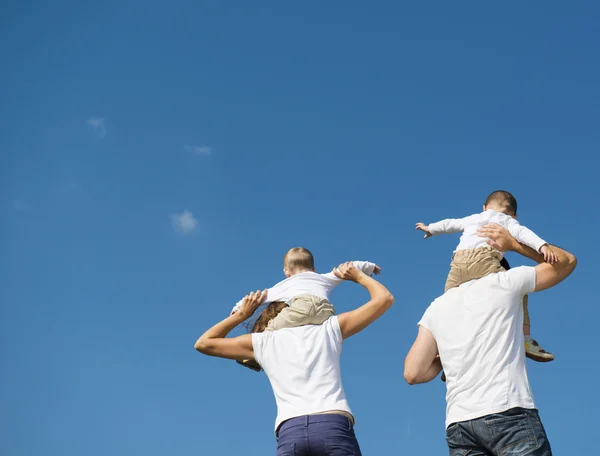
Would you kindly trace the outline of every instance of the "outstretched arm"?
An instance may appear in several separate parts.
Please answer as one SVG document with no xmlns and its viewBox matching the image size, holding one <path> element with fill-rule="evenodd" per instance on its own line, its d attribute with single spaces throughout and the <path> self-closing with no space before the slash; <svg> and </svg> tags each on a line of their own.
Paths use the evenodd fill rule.
<svg viewBox="0 0 600 456">
<path fill-rule="evenodd" d="M 577 260 L 575 256 L 569 252 L 556 246 L 550 246 L 557 258 L 557 262 L 552 264 L 543 262 L 545 258 L 541 255 L 536 255 L 529 251 L 528 248 L 522 245 L 505 229 L 499 225 L 495 224 L 488 224 L 477 231 L 480 236 L 488 238 L 487 244 L 501 251 L 515 251 L 535 260 L 539 263 L 535 268 L 536 276 L 536 280 L 535 291 L 541 291 L 552 287 L 558 284 L 568 277 L 573 271 L 577 264 Z"/>
<path fill-rule="evenodd" d="M 350 263 L 357 269 L 362 272 L 369 276 L 374 275 L 379 275 L 382 269 L 376 264 L 371 262 L 365 261 L 352 261 L 348 263 Z M 334 268 L 331 272 L 323 274 L 320 276 L 327 278 L 330 282 L 331 289 L 336 286 L 344 280 L 338 275 L 336 273 L 337 268 Z"/>
<path fill-rule="evenodd" d="M 429 382 L 439 374 L 442 369 L 442 365 L 439 357 L 437 344 L 431 332 L 423 326 L 419 326 L 419 331 L 416 339 L 405 360 L 404 369 L 404 376 L 406 381 L 411 385 Z"/>
<path fill-rule="evenodd" d="M 343 313 L 338 316 L 338 322 L 342 333 L 342 337 L 345 339 L 361 331 L 372 323 L 390 308 L 394 301 L 394 298 L 387 288 L 377 281 L 356 268 L 352 263 L 345 263 L 337 267 L 334 274 L 340 279 L 347 280 L 351 280 L 361 285 L 366 288 L 370 295 L 370 301 L 358 308 L 352 311 Z"/>
<path fill-rule="evenodd" d="M 227 338 L 228 333 L 241 323 L 251 317 L 254 312 L 263 302 L 266 296 L 266 290 L 261 292 L 251 293 L 243 299 L 241 309 L 232 315 L 218 323 L 204 333 L 195 343 L 194 348 L 198 351 L 206 355 L 241 360 L 253 358 L 254 354 L 252 344 L 252 336 L 249 334 L 233 338 Z"/>
<path fill-rule="evenodd" d="M 447 219 L 427 225 L 421 222 L 416 224 L 416 229 L 425 232 L 424 239 L 441 234 L 449 234 L 464 231 L 466 222 L 468 217 L 458 219 Z"/>
</svg>

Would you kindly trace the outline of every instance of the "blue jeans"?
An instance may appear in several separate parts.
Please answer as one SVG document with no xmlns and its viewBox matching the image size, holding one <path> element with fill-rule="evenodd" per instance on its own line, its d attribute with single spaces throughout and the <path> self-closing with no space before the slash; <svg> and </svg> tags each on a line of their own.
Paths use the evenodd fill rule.
<svg viewBox="0 0 600 456">
<path fill-rule="evenodd" d="M 451 424 L 446 431 L 446 437 L 450 456 L 552 456 L 551 448 L 537 410 L 533 409 L 514 408 L 501 413 L 487 415 L 476 419 Z"/>
<path fill-rule="evenodd" d="M 337 414 L 321 414 L 304 416 L 293 418 L 282 423 L 277 432 L 277 439 L 278 443 L 276 456 L 362 456 L 354 431 L 352 423 L 347 417 Z"/>
</svg>

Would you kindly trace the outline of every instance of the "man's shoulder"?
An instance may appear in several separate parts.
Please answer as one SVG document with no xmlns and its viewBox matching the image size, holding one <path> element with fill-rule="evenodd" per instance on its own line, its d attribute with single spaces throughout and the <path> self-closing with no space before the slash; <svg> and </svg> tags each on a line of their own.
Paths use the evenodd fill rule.
<svg viewBox="0 0 600 456">
<path fill-rule="evenodd" d="M 471 291 L 485 296 L 485 290 L 496 290 L 500 289 L 508 292 L 512 291 L 520 293 L 528 293 L 534 291 L 535 285 L 535 267 L 529 266 L 518 266 L 506 271 L 490 274 L 468 284 Z"/>
</svg>

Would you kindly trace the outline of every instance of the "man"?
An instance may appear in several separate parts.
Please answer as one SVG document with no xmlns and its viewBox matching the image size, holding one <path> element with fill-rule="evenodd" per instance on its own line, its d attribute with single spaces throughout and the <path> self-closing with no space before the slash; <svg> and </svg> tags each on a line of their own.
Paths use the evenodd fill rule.
<svg viewBox="0 0 600 456">
<path fill-rule="evenodd" d="M 519 267 L 486 276 L 450 290 L 431 304 L 420 321 L 418 335 L 405 360 L 405 379 L 410 384 L 425 383 L 436 377 L 443 367 L 447 380 L 446 437 L 451 456 L 468 456 L 519 454 L 535 456 L 548 456 L 552 454 L 549 442 L 535 406 L 527 375 L 522 328 L 523 318 L 521 302 L 524 295 L 553 287 L 570 275 L 576 266 L 577 260 L 573 255 L 558 247 L 551 246 L 559 259 L 555 264 L 544 263 L 543 256 L 516 241 L 507 230 L 497 225 L 487 225 L 478 231 L 480 235 L 489 239 L 488 244 L 501 251 L 515 251 L 538 262 L 536 267 Z"/>
</svg>

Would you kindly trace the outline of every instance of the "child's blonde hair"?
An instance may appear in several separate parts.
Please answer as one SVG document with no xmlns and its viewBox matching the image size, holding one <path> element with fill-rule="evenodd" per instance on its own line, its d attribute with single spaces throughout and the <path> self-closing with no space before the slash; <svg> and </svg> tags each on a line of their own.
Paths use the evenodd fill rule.
<svg viewBox="0 0 600 456">
<path fill-rule="evenodd" d="M 306 271 L 314 271 L 314 258 L 312 254 L 308 249 L 301 247 L 293 247 L 284 255 L 284 270 L 287 270 L 291 274 Z"/>
</svg>

